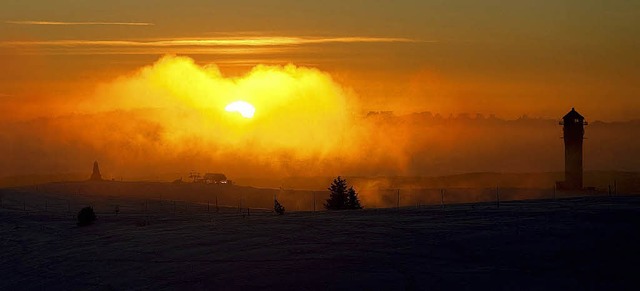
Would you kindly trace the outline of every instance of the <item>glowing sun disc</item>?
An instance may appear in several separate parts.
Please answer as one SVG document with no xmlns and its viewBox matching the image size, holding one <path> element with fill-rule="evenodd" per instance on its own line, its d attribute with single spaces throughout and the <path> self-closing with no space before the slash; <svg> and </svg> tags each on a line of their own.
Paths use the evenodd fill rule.
<svg viewBox="0 0 640 291">
<path fill-rule="evenodd" d="M 240 113 L 243 117 L 248 118 L 252 118 L 254 115 L 255 111 L 255 107 L 249 103 L 244 101 L 236 101 L 229 104 L 225 107 L 225 110 L 229 112 L 236 112 Z"/>
</svg>

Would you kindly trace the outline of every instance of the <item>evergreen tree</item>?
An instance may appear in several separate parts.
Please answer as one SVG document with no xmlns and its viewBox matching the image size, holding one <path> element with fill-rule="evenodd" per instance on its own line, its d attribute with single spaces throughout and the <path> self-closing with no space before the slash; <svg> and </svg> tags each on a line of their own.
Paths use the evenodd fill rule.
<svg viewBox="0 0 640 291">
<path fill-rule="evenodd" d="M 274 210 L 277 214 L 282 215 L 284 214 L 285 210 L 285 208 L 276 200 L 278 199 L 274 199 Z"/>
<path fill-rule="evenodd" d="M 362 209 L 362 207 L 359 200 L 358 195 L 355 190 L 351 187 L 350 187 L 347 192 L 347 203 L 346 208 L 349 209 Z"/>
<path fill-rule="evenodd" d="M 347 200 L 347 184 L 345 180 L 338 176 L 332 183 L 328 189 L 330 192 L 330 197 L 326 201 L 324 205 L 327 210 L 338 210 L 345 209 Z"/>
</svg>

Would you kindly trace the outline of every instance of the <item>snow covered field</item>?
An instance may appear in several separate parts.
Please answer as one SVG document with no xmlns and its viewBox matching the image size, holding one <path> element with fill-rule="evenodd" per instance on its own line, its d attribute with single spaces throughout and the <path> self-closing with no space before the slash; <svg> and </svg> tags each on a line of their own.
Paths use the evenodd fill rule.
<svg viewBox="0 0 640 291">
<path fill-rule="evenodd" d="M 94 289 L 232 289 L 325 290 L 518 289 L 538 290 L 545 289 L 604 289 L 609 290 L 634 289 L 640 286 L 640 197 L 600 197 L 502 203 L 498 209 L 494 203 L 440 207 L 407 207 L 399 209 L 371 209 L 347 212 L 291 212 L 279 217 L 266 210 L 239 211 L 232 207 L 223 207 L 217 212 L 207 205 L 183 202 L 175 205 L 169 201 L 129 199 L 127 203 L 110 199 L 92 200 L 99 216 L 95 225 L 77 228 L 74 217 L 83 201 L 74 200 L 69 206 L 62 197 L 49 197 L 43 206 L 43 197 L 24 198 L 30 206 L 20 205 L 18 197 L 5 194 L 4 207 L 0 209 L 0 290 L 35 289 L 81 290 Z M 128 206 L 117 215 L 111 209 L 117 203 Z"/>
</svg>

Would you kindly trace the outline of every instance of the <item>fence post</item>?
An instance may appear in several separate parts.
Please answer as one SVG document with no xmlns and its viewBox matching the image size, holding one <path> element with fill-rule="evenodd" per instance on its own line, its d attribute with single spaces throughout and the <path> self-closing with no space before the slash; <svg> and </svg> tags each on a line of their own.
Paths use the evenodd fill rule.
<svg viewBox="0 0 640 291">
<path fill-rule="evenodd" d="M 313 192 L 313 211 L 315 214 L 316 210 L 316 194 L 317 193 Z"/>
<path fill-rule="evenodd" d="M 497 185 L 496 190 L 496 203 L 498 209 L 500 206 L 500 199 L 499 192 L 499 188 Z"/>
<path fill-rule="evenodd" d="M 397 209 L 399 212 L 399 205 L 400 195 L 400 191 L 398 188 L 397 193 Z"/>
<path fill-rule="evenodd" d="M 444 189 L 441 189 L 441 208 L 443 209 L 445 208 L 444 199 L 444 191 L 445 193 Z"/>
</svg>

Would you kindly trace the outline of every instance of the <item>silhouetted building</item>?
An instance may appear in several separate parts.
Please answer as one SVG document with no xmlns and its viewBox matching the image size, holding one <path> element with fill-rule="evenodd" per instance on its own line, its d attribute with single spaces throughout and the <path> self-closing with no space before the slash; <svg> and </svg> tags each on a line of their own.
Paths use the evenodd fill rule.
<svg viewBox="0 0 640 291">
<path fill-rule="evenodd" d="M 102 181 L 102 179 L 98 164 L 97 160 L 96 162 L 95 160 L 93 166 L 93 171 L 91 176 L 90 179 L 92 181 Z"/>
<path fill-rule="evenodd" d="M 220 173 L 207 173 L 202 177 L 202 182 L 210 184 L 226 184 L 230 182 L 224 174 Z"/>
<path fill-rule="evenodd" d="M 588 123 L 584 121 L 584 117 L 573 108 L 570 112 L 564 116 L 559 125 L 563 125 L 563 136 L 565 148 L 565 181 L 559 182 L 557 184 L 558 188 L 575 190 L 583 188 L 583 149 L 584 127 Z"/>
</svg>

